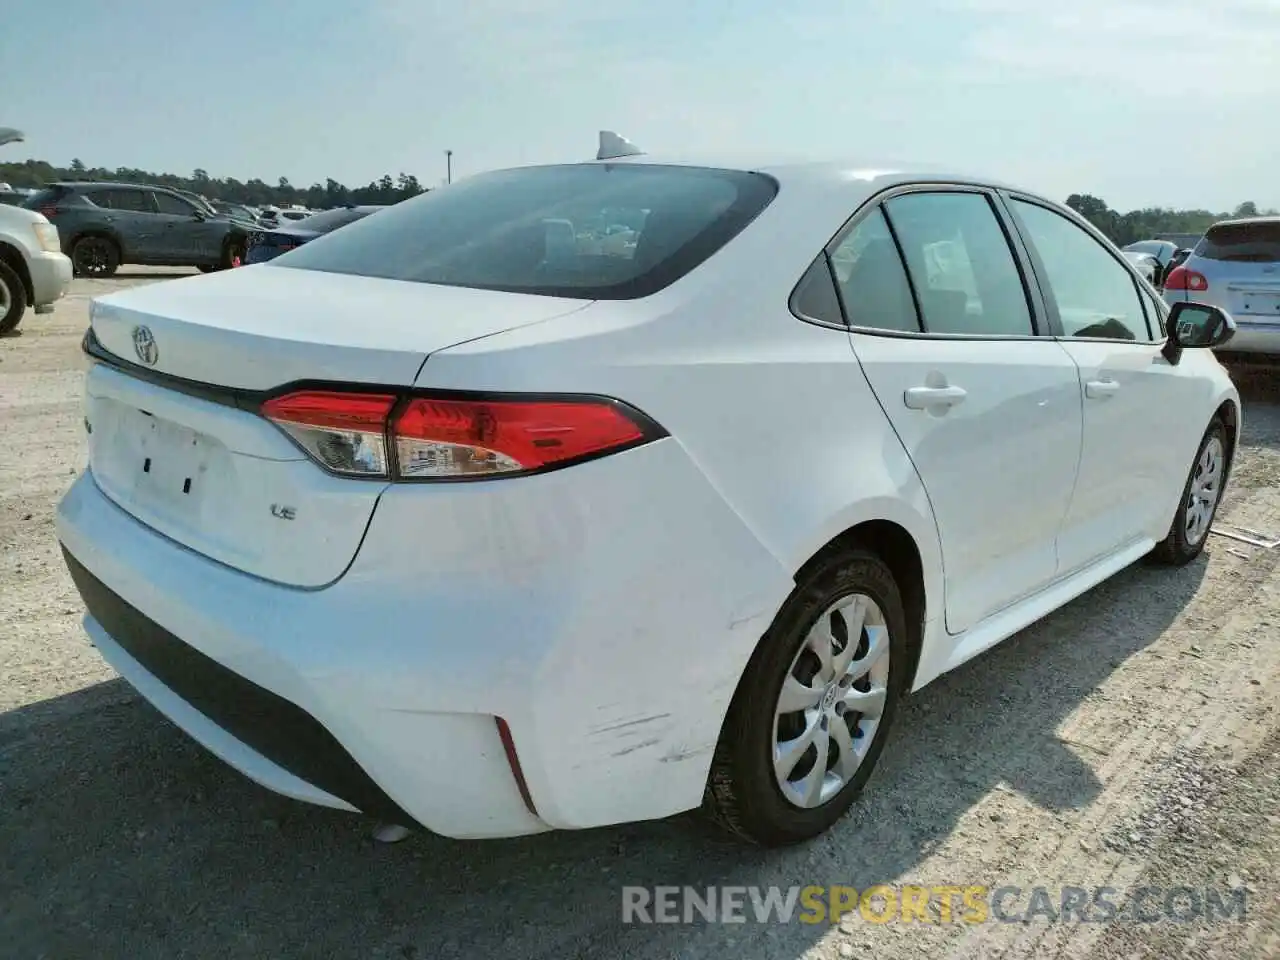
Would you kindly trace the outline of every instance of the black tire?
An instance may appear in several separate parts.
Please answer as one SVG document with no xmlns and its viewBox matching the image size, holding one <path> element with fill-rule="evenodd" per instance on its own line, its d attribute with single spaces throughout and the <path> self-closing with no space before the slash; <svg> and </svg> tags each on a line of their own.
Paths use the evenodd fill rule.
<svg viewBox="0 0 1280 960">
<path fill-rule="evenodd" d="M 212 265 L 198 265 L 197 269 L 202 273 L 207 274 L 216 271 L 219 267 Z"/>
<path fill-rule="evenodd" d="M 1151 559 L 1158 563 L 1175 566 L 1183 566 L 1190 563 L 1201 554 L 1209 535 L 1208 531 L 1212 524 L 1221 501 L 1229 468 L 1230 446 L 1227 429 L 1221 418 L 1215 417 L 1206 430 L 1190 468 L 1171 527 L 1165 539 L 1152 551 Z M 1215 440 L 1221 447 L 1223 460 L 1217 490 L 1217 496 L 1203 533 L 1193 540 L 1188 536 L 1187 521 L 1192 485 L 1201 472 L 1201 462 L 1206 450 Z"/>
<path fill-rule="evenodd" d="M 27 305 L 27 297 L 25 288 L 20 277 L 7 263 L 0 261 L 0 335 L 8 334 L 18 327 L 24 315 Z M 2 307 L 7 303 L 7 308 Z"/>
<path fill-rule="evenodd" d="M 221 270 L 229 269 L 241 266 L 245 252 L 245 241 L 241 239 L 231 238 L 224 244 L 222 258 L 216 269 Z"/>
<path fill-rule="evenodd" d="M 115 242 L 107 237 L 95 236 L 80 237 L 72 246 L 70 254 L 76 276 L 104 279 L 113 276 L 119 267 L 121 259 L 120 251 Z"/>
<path fill-rule="evenodd" d="M 822 834 L 847 812 L 871 774 L 889 734 L 896 707 L 906 685 L 907 653 L 907 626 L 899 589 L 888 566 L 873 552 L 856 548 L 837 552 L 815 563 L 804 575 L 762 639 L 737 687 L 714 755 L 702 810 L 717 824 L 748 842 L 772 848 L 801 842 Z M 783 684 L 802 645 L 818 618 L 842 597 L 857 593 L 870 597 L 882 611 L 889 636 L 889 668 L 886 697 L 878 726 L 863 760 L 840 791 L 820 806 L 804 809 L 785 798 L 773 770 L 775 709 Z"/>
</svg>

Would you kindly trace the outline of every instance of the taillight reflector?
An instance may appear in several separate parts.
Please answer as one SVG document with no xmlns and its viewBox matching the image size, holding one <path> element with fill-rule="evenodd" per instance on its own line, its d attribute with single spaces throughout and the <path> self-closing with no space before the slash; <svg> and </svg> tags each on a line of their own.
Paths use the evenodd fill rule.
<svg viewBox="0 0 1280 960">
<path fill-rule="evenodd" d="M 338 474 L 369 477 L 388 477 L 388 465 L 386 435 L 387 418 L 396 401 L 393 395 L 353 393 L 330 391 L 302 391 L 270 399 L 262 406 L 261 413 L 280 427 L 306 452 L 324 467 Z"/>
<path fill-rule="evenodd" d="M 1207 279 L 1203 274 L 1180 265 L 1171 271 L 1165 282 L 1165 289 L 1182 290 L 1201 292 L 1206 291 L 1210 288 Z"/>
<path fill-rule="evenodd" d="M 268 400 L 261 408 L 262 414 L 283 429 L 301 448 L 326 469 L 343 475 L 402 480 L 465 480 L 535 472 L 626 449 L 662 435 L 658 428 L 617 402 L 603 398 L 478 400 L 427 396 L 401 398 L 391 394 L 303 390 Z M 387 443 L 395 444 L 394 467 Z"/>
<path fill-rule="evenodd" d="M 51 218 L 58 212 L 58 208 L 54 205 L 40 207 L 38 212 L 47 218 Z"/>
</svg>

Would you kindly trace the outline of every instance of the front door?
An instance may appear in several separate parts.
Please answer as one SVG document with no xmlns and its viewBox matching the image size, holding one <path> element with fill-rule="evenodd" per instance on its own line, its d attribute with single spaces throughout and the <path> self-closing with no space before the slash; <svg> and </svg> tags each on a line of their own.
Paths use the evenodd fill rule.
<svg viewBox="0 0 1280 960">
<path fill-rule="evenodd" d="M 1059 538 L 1060 573 L 1066 575 L 1145 540 L 1162 540 L 1167 532 L 1205 424 L 1180 422 L 1176 410 L 1201 409 L 1210 402 L 1210 381 L 1194 373 L 1209 358 L 1185 356 L 1182 364 L 1174 366 L 1163 357 L 1163 313 L 1122 260 L 1087 230 L 1057 212 L 1028 199 L 1012 198 L 1008 204 L 1036 258 L 1045 286 L 1051 319 L 1063 347 L 1078 365 L 1084 430 L 1079 480 Z M 1186 393 L 1204 391 L 1204 403 L 1196 404 Z"/>
<path fill-rule="evenodd" d="M 989 195 L 982 191 L 932 188 L 893 197 L 861 219 L 829 250 L 852 331 L 852 344 L 870 384 L 916 468 L 934 511 L 943 552 L 946 626 L 957 634 L 1052 583 L 1057 570 L 1055 539 L 1075 486 L 1082 432 L 1077 366 L 1056 341 L 1037 334 L 1031 298 L 1006 233 L 1007 227 Z"/>
</svg>

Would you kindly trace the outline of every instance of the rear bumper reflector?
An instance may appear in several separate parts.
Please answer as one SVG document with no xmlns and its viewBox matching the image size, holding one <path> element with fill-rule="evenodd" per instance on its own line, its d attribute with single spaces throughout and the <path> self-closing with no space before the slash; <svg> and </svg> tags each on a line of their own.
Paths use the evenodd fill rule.
<svg viewBox="0 0 1280 960">
<path fill-rule="evenodd" d="M 539 816 L 521 767 L 510 728 L 506 721 L 500 717 L 495 717 L 499 734 L 506 756 L 509 765 L 522 799 L 530 813 L 536 817 Z"/>
</svg>

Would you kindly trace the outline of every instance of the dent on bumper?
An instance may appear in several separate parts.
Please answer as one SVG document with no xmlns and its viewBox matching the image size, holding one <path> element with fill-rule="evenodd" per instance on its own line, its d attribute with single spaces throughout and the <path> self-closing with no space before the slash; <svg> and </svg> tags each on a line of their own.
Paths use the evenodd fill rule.
<svg viewBox="0 0 1280 960">
<path fill-rule="evenodd" d="M 379 503 L 360 553 L 344 578 L 322 591 L 283 588 L 224 568 L 158 536 L 105 500 L 86 473 L 58 509 L 58 535 L 75 558 L 140 612 L 220 664 L 297 706 L 319 720 L 391 799 L 427 828 L 450 837 L 501 836 L 663 817 L 699 805 L 720 726 L 742 669 L 793 582 L 670 440 L 617 456 L 520 482 L 393 488 Z M 537 815 L 529 813 L 506 759 L 494 717 L 507 721 Z"/>
</svg>

